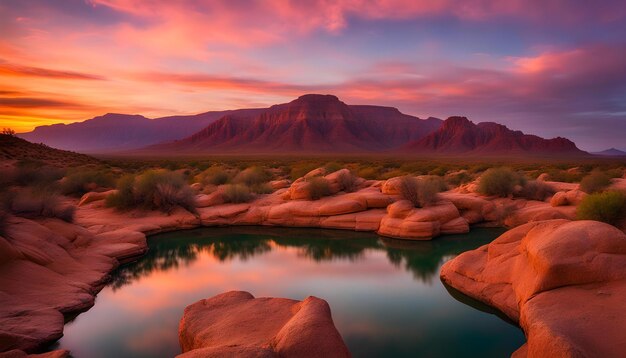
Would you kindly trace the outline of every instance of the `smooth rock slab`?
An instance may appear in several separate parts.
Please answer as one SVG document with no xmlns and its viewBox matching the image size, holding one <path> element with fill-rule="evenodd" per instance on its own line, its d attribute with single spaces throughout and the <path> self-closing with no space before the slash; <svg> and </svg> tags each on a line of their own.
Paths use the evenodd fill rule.
<svg viewBox="0 0 626 358">
<path fill-rule="evenodd" d="M 340 335 L 334 326 L 327 301 L 311 296 L 302 301 L 280 298 L 255 298 L 250 293 L 239 291 L 231 291 L 210 298 L 201 300 L 187 307 L 179 326 L 179 339 L 183 353 L 177 357 L 221 357 L 225 356 L 250 357 L 347 357 L 351 356 Z"/>
</svg>

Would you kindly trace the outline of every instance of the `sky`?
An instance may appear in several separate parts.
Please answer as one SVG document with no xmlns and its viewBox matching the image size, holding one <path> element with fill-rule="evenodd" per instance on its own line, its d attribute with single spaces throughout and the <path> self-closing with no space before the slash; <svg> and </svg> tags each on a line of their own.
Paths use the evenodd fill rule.
<svg viewBox="0 0 626 358">
<path fill-rule="evenodd" d="M 287 102 L 305 93 L 335 94 L 347 104 L 371 104 L 392 106 L 420 118 L 462 115 L 475 122 L 494 121 L 522 131 L 548 137 L 564 136 L 576 142 L 581 149 L 594 151 L 615 147 L 626 151 L 626 3 L 622 0 L 457 0 L 222 0 L 0 0 L 0 125 L 23 133 L 41 125 L 79 121 L 110 112 L 136 114 L 155 117 L 248 107 L 261 107 Z"/>
</svg>

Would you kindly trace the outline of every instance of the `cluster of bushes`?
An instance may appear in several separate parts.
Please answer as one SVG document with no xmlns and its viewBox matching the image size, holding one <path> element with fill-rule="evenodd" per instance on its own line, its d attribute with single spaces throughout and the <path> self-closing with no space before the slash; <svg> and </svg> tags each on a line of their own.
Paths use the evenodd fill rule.
<svg viewBox="0 0 626 358">
<path fill-rule="evenodd" d="M 331 195 L 332 192 L 328 180 L 323 177 L 314 177 L 307 180 L 307 184 L 306 188 L 308 195 L 311 200 L 317 200 L 323 197 Z"/>
<path fill-rule="evenodd" d="M 10 213 L 17 216 L 32 218 L 42 217 L 57 218 L 69 222 L 73 222 L 76 209 L 74 205 L 64 203 L 61 197 L 56 192 L 28 189 L 22 189 L 3 192 L 1 198 L 0 210 L 6 221 L 6 216 Z"/>
<path fill-rule="evenodd" d="M 589 194 L 596 193 L 601 191 L 608 187 L 611 183 L 611 177 L 605 173 L 600 171 L 593 171 L 588 175 L 582 178 L 579 185 L 581 190 Z"/>
<path fill-rule="evenodd" d="M 67 173 L 60 183 L 61 194 L 80 197 L 81 196 L 88 192 L 93 191 L 99 188 L 108 188 L 113 187 L 115 183 L 115 179 L 111 172 L 103 169 L 77 169 Z"/>
<path fill-rule="evenodd" d="M 437 193 L 441 192 L 445 186 L 445 184 L 441 178 L 433 176 L 422 178 L 418 178 L 411 176 L 404 176 L 400 179 L 399 186 L 400 194 L 402 198 L 411 202 L 414 206 L 419 208 L 427 206 L 436 201 L 437 197 Z"/>
<path fill-rule="evenodd" d="M 149 170 L 138 176 L 134 176 L 130 174 L 126 175 L 119 179 L 117 186 L 118 192 L 108 196 L 106 200 L 106 205 L 121 210 L 126 210 L 136 208 L 140 208 L 150 210 L 159 210 L 170 214 L 177 207 L 181 207 L 193 213 L 196 213 L 195 196 L 193 192 L 186 182 L 185 178 L 181 173 L 164 170 Z"/>
<path fill-rule="evenodd" d="M 505 197 L 512 196 L 522 197 L 531 200 L 535 200 L 542 201 L 551 196 L 555 193 L 554 188 L 545 182 L 534 180 L 528 181 L 523 174 L 506 167 L 500 167 L 498 168 L 491 168 L 487 170 L 480 176 L 477 189 L 479 193 L 491 196 Z"/>
<path fill-rule="evenodd" d="M 600 193 L 596 193 L 586 196 L 577 208 L 577 219 L 584 220 L 592 220 L 601 221 L 612 225 L 616 225 L 626 218 L 626 194 L 618 191 L 607 191 Z"/>
</svg>

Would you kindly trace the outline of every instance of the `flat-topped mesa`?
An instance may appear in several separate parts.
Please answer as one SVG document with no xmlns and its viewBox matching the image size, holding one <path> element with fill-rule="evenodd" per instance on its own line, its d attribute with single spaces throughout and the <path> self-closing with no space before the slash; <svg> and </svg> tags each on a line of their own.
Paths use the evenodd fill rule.
<svg viewBox="0 0 626 358">
<path fill-rule="evenodd" d="M 201 300 L 185 308 L 179 327 L 179 339 L 183 353 L 177 357 L 214 357 L 225 356 L 248 357 L 351 357 L 350 353 L 333 323 L 329 306 L 326 301 L 311 296 L 302 301 L 280 298 L 255 298 L 249 292 L 231 291 L 210 298 Z"/>
</svg>

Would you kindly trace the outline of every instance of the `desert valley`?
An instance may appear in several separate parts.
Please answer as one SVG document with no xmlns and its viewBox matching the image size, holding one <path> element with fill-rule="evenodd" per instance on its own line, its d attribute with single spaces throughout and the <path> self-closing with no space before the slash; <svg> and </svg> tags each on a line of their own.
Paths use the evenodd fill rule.
<svg viewBox="0 0 626 358">
<path fill-rule="evenodd" d="M 403 2 L 266 2 L 82 0 L 78 1 L 10 0 L 0 5 L 0 31 L 9 35 L 0 43 L 0 358 L 197 357 L 622 357 L 626 351 L 626 138 L 624 40 L 612 35 L 624 29 L 624 4 L 611 1 L 604 4 L 469 2 L 462 8 L 452 3 Z M 579 26 L 591 22 L 595 30 Z"/>
</svg>

